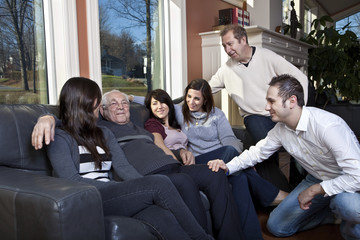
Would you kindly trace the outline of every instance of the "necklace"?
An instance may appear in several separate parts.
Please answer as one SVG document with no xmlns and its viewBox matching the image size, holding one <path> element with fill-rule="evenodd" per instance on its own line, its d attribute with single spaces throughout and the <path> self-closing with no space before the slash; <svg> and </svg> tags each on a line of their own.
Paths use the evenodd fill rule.
<svg viewBox="0 0 360 240">
<path fill-rule="evenodd" d="M 197 117 L 194 115 L 195 119 L 196 120 L 195 125 L 198 126 L 198 122 L 199 122 L 201 116 Z"/>
</svg>

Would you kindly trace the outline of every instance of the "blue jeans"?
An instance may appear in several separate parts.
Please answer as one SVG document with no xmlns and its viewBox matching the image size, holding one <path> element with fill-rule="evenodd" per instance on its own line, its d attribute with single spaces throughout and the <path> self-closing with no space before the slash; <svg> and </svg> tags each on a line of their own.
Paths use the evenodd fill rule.
<svg viewBox="0 0 360 240">
<path fill-rule="evenodd" d="M 279 159 L 278 153 L 276 152 L 268 159 L 260 163 L 255 166 L 257 171 L 259 175 L 267 180 L 273 184 L 280 189 L 289 192 L 290 188 L 286 177 L 280 169 L 278 161 Z M 244 118 L 244 123 L 248 132 L 249 132 L 253 139 L 255 143 L 266 137 L 268 132 L 277 124 L 273 122 L 270 117 L 263 116 L 259 115 L 251 115 Z"/>
<path fill-rule="evenodd" d="M 206 233 L 204 229 L 199 225 L 181 198 L 181 197 L 168 177 L 159 175 L 155 175 L 122 182 L 108 182 L 98 189 L 101 195 L 103 203 L 104 216 L 112 215 L 132 217 L 147 223 L 153 227 L 155 233 L 160 233 L 166 239 L 212 239 Z"/>
<path fill-rule="evenodd" d="M 223 146 L 210 152 L 205 153 L 197 156 L 195 158 L 195 163 L 198 164 L 206 164 L 208 161 L 216 159 L 220 159 L 224 161 L 226 163 L 230 161 L 235 157 L 239 155 L 239 152 L 232 146 Z"/>
<path fill-rule="evenodd" d="M 312 185 L 322 181 L 310 175 L 308 175 L 270 214 L 267 224 L 268 230 L 274 235 L 278 237 L 285 237 L 290 236 L 300 231 L 311 229 L 321 224 L 330 223 L 334 221 L 334 213 L 343 220 L 342 221 L 340 228 L 342 236 L 346 239 L 360 239 L 360 193 L 342 193 L 329 197 L 325 197 L 321 195 L 317 195 L 312 201 L 310 209 L 306 210 L 301 209 L 298 202 L 298 195 L 303 191 Z"/>
</svg>

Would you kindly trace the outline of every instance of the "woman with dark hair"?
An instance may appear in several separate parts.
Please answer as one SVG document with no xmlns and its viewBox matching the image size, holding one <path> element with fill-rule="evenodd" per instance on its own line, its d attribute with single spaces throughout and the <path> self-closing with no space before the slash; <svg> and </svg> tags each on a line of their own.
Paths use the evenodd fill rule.
<svg viewBox="0 0 360 240">
<path fill-rule="evenodd" d="M 189 83 L 185 90 L 184 96 L 186 104 L 183 104 L 182 111 L 177 110 L 176 112 L 177 120 L 182 127 L 182 131 L 185 133 L 189 140 L 188 149 L 194 154 L 196 163 L 206 163 L 212 159 L 221 159 L 226 162 L 239 155 L 243 148 L 242 143 L 234 134 L 232 129 L 223 111 L 215 107 L 210 86 L 206 80 L 202 79 L 196 79 Z"/>
<path fill-rule="evenodd" d="M 186 136 L 188 140 L 187 147 L 189 151 L 183 155 L 182 160 L 185 164 L 192 164 L 194 161 L 189 160 L 190 156 L 190 151 L 195 157 L 195 163 L 200 164 L 204 164 L 213 159 L 221 159 L 226 162 L 239 155 L 242 150 L 242 144 L 240 140 L 236 138 L 228 121 L 224 113 L 219 109 L 215 107 L 210 87 L 206 80 L 202 79 L 195 79 L 186 87 L 184 95 L 185 101 L 182 107 L 178 104 L 173 104 L 169 95 L 164 90 L 155 90 L 149 93 L 146 98 L 145 104 L 153 116 L 157 115 L 152 110 L 152 106 L 162 103 L 166 105 L 169 109 L 166 116 L 167 120 L 160 120 L 160 123 L 170 128 L 181 130 Z M 164 139 L 167 141 L 163 133 L 159 132 L 158 124 L 150 119 L 145 126 L 148 131 L 152 132 L 157 140 L 157 145 L 170 155 L 174 156 L 168 148 L 166 151 L 165 144 L 160 142 Z M 134 96 L 134 101 L 141 104 L 145 103 L 143 97 Z M 157 108 L 157 111 L 161 113 L 164 108 Z M 162 119 L 161 115 L 155 119 Z M 151 99 L 156 100 L 152 104 Z M 161 134 L 164 138 L 159 138 Z M 157 131 L 160 135 L 156 135 Z"/>
<path fill-rule="evenodd" d="M 200 80 L 195 80 L 185 89 L 186 103 L 182 108 L 184 115 L 189 117 L 187 122 L 184 118 L 182 128 L 181 128 L 176 119 L 175 115 L 182 115 L 181 112 L 181 106 L 173 104 L 171 98 L 166 91 L 160 89 L 154 90 L 148 93 L 144 101 L 146 106 L 150 111 L 150 118 L 145 124 L 145 128 L 153 134 L 157 140 L 155 143 L 167 153 L 174 156 L 171 151 L 182 149 L 179 151 L 190 152 L 186 150 L 187 144 L 187 136 L 180 130 L 195 124 L 192 109 L 203 114 L 202 121 L 206 122 L 214 115 L 214 111 L 212 95 L 208 95 L 209 86 Z M 252 199 L 256 199 L 259 204 L 264 207 L 277 203 L 288 194 L 279 190 L 269 182 L 262 178 L 251 168 L 249 168 L 236 175 L 229 177 L 229 181 L 232 186 L 232 191 L 236 201 L 241 222 L 241 226 L 247 240 L 248 239 L 262 239 L 260 225 L 258 222 L 255 208 Z M 180 156 L 182 157 L 177 159 L 185 164 L 192 164 L 188 157 Z M 199 91 L 202 95 L 198 94 L 191 90 Z M 192 102 L 202 100 L 199 104 Z M 202 134 L 212 135 L 204 131 Z M 201 139 L 207 136 L 197 136 Z M 175 114 L 175 109 L 180 111 Z M 195 122 L 196 127 L 200 124 Z M 213 129 L 209 131 L 219 131 Z"/>
<path fill-rule="evenodd" d="M 200 226 L 184 203 L 171 181 L 165 176 L 156 175 L 143 177 L 129 164 L 123 152 L 114 137 L 113 133 L 105 127 L 96 126 L 100 103 L 102 97 L 100 89 L 94 81 L 82 77 L 69 79 L 62 88 L 59 99 L 61 124 L 57 124 L 54 141 L 46 149 L 53 168 L 54 176 L 65 178 L 94 185 L 99 191 L 102 198 L 104 215 L 115 215 L 132 217 L 151 225 L 155 235 L 159 234 L 166 239 L 212 239 Z M 120 182 L 114 180 L 112 174 L 113 170 L 122 181 Z"/>
<path fill-rule="evenodd" d="M 154 140 L 155 144 L 163 150 L 167 155 L 171 155 L 174 159 L 182 161 L 186 165 L 194 164 L 194 157 L 191 152 L 187 151 L 188 140 L 185 134 L 181 130 L 181 128 L 176 119 L 175 107 L 170 97 L 167 92 L 161 89 L 157 89 L 148 93 L 145 99 L 144 103 L 146 107 L 150 110 L 150 118 L 146 122 L 144 127 L 154 135 Z"/>
</svg>

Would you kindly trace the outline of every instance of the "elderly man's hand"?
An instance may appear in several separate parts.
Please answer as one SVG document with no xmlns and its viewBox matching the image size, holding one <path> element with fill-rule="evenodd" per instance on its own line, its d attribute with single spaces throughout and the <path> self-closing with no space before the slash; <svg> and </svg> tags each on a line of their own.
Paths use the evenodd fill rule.
<svg viewBox="0 0 360 240">
<path fill-rule="evenodd" d="M 325 192 L 320 184 L 314 184 L 299 194 L 298 198 L 299 204 L 301 209 L 305 210 L 309 209 L 310 206 L 312 202 L 312 200 L 315 196 L 320 194 L 324 195 L 325 193 Z"/>
<path fill-rule="evenodd" d="M 183 163 L 185 165 L 190 165 L 195 164 L 195 158 L 193 154 L 189 151 L 185 149 L 181 149 L 180 151 L 180 155 Z"/>
<path fill-rule="evenodd" d="M 51 115 L 46 115 L 39 118 L 38 121 L 34 127 L 32 134 L 32 146 L 37 150 L 42 148 L 43 146 L 43 140 L 45 140 L 45 144 L 47 145 L 51 142 L 49 141 L 54 141 L 55 129 L 55 120 L 53 116 Z"/>
<path fill-rule="evenodd" d="M 218 172 L 220 170 L 218 169 L 223 169 L 225 172 L 226 174 L 229 170 L 226 165 L 224 161 L 222 160 L 216 159 L 218 160 L 212 160 L 207 163 L 207 164 L 212 171 Z"/>
</svg>

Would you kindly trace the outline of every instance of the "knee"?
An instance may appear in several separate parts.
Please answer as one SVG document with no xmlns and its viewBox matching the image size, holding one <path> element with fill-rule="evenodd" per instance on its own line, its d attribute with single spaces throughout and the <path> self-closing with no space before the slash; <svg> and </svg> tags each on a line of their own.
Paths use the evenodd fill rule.
<svg viewBox="0 0 360 240">
<path fill-rule="evenodd" d="M 197 190 L 197 187 L 194 181 L 189 175 L 180 173 L 175 173 L 177 174 L 172 174 L 168 176 L 173 184 L 174 184 L 176 188 L 180 191 L 188 190 L 189 191 L 193 190 Z"/>
<path fill-rule="evenodd" d="M 223 157 L 225 162 L 228 162 L 232 160 L 233 158 L 238 156 L 239 154 L 239 152 L 232 146 L 224 146 L 223 149 Z"/>
<path fill-rule="evenodd" d="M 228 146 L 224 146 L 224 150 L 227 154 L 236 155 L 236 156 L 240 154 L 239 153 L 233 146 L 227 145 Z"/>
<path fill-rule="evenodd" d="M 267 222 L 267 228 L 270 233 L 277 237 L 287 237 L 292 235 L 296 233 L 297 232 L 292 230 L 294 229 L 290 227 L 289 226 L 284 219 L 280 218 L 278 218 L 270 214 L 270 216 Z"/>
<path fill-rule="evenodd" d="M 160 175 L 154 175 L 143 177 L 146 178 L 147 178 L 146 181 L 149 186 L 153 186 L 159 188 L 159 189 L 163 188 L 167 189 L 172 186 L 174 186 L 172 182 L 169 177 L 165 176 L 166 175 L 162 175 L 158 174 Z"/>
<path fill-rule="evenodd" d="M 358 193 L 340 193 L 333 198 L 330 203 L 330 207 L 331 209 L 337 216 L 346 221 L 357 223 L 360 223 L 360 194 Z"/>
</svg>

